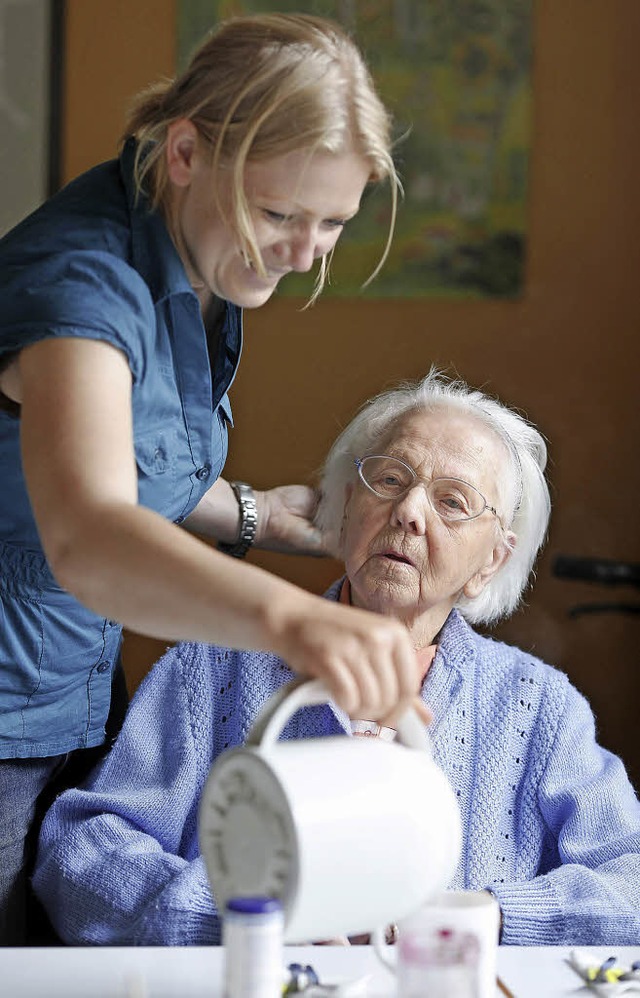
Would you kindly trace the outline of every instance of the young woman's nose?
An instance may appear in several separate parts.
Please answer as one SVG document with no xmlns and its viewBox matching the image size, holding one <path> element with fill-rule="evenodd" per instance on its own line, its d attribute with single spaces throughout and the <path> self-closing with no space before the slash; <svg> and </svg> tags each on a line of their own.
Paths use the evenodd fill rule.
<svg viewBox="0 0 640 998">
<path fill-rule="evenodd" d="M 292 233 L 289 240 L 289 263 L 293 271 L 304 273 L 311 269 L 316 258 L 323 254 L 318 247 L 315 228 L 311 226 L 305 226 Z"/>
<path fill-rule="evenodd" d="M 406 532 L 424 535 L 427 527 L 427 519 L 431 509 L 427 495 L 423 486 L 418 483 L 399 499 L 392 503 L 391 522 L 394 526 L 400 527 Z"/>
</svg>

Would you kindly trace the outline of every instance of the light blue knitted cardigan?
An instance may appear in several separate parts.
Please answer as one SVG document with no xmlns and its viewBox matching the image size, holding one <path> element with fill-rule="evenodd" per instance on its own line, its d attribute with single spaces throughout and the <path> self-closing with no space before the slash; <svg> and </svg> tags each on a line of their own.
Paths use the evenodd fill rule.
<svg viewBox="0 0 640 998">
<path fill-rule="evenodd" d="M 563 674 L 530 655 L 475 633 L 454 610 L 440 633 L 438 653 L 424 683 L 423 697 L 435 716 L 431 729 L 436 759 L 449 778 L 460 804 L 464 837 L 462 858 L 452 886 L 493 890 L 500 901 L 504 921 L 503 944 L 637 944 L 640 940 L 640 806 L 620 760 L 596 744 L 593 716 L 588 705 Z M 269 654 L 232 651 L 203 645 L 182 644 L 168 651 L 143 682 L 133 701 L 117 743 L 83 788 L 67 791 L 55 803 L 44 821 L 33 884 L 61 938 L 72 944 L 204 944 L 219 941 L 220 927 L 197 842 L 197 807 L 211 761 L 227 747 L 241 743 L 263 702 L 292 674 L 282 662 Z M 303 709 L 289 723 L 284 736 L 297 737 L 347 732 L 349 720 L 338 710 L 328 705 Z M 327 595 L 335 599 L 339 583 Z"/>
</svg>

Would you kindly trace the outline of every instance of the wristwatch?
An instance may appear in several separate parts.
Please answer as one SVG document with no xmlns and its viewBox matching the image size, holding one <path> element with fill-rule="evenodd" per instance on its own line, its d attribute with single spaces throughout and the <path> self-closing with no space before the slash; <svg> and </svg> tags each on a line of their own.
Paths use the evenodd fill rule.
<svg viewBox="0 0 640 998">
<path fill-rule="evenodd" d="M 236 541 L 231 543 L 218 542 L 218 549 L 222 552 L 237 558 L 243 558 L 253 543 L 255 538 L 258 518 L 257 506 L 253 490 L 246 482 L 233 481 L 229 483 L 237 499 L 240 513 L 240 524 L 239 535 Z"/>
</svg>

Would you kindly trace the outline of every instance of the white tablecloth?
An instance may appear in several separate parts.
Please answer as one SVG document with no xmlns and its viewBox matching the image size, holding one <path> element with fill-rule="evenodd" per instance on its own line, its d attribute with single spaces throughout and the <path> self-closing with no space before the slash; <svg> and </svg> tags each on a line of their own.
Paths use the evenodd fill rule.
<svg viewBox="0 0 640 998">
<path fill-rule="evenodd" d="M 4 998 L 221 998 L 224 951 L 216 947 L 156 948 L 93 948 L 54 947 L 0 949 L 0 995 Z M 566 962 L 570 949 L 563 947 L 499 947 L 498 967 L 501 978 L 516 998 L 588 998 L 594 993 L 581 985 L 579 978 Z M 394 980 L 378 961 L 371 947 L 320 946 L 316 947 L 285 947 L 285 963 L 313 964 L 323 983 L 342 982 L 365 975 L 370 975 L 360 994 L 381 997 L 394 995 Z M 640 942 L 638 947 L 593 947 L 594 963 L 614 954 L 624 965 L 640 958 Z"/>
</svg>

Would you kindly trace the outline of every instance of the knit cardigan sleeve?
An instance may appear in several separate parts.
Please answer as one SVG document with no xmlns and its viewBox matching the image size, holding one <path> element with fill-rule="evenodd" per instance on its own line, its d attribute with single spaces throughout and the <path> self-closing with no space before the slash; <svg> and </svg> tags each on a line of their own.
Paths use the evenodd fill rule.
<svg viewBox="0 0 640 998">
<path fill-rule="evenodd" d="M 640 940 L 640 805 L 621 760 L 597 744 L 593 714 L 585 699 L 566 681 L 566 697 L 558 716 L 556 729 L 537 789 L 538 806 L 555 847 L 542 864 L 547 870 L 530 880 L 491 885 L 503 912 L 503 942 L 524 945 L 592 944 L 601 940 L 609 944 L 631 944 Z"/>
<path fill-rule="evenodd" d="M 190 654 L 188 650 L 169 652 L 144 681 L 132 703 L 115 746 L 83 788 L 69 790 L 58 798 L 44 820 L 33 884 L 62 940 L 71 944 L 180 945 L 219 942 L 219 924 L 204 866 L 193 844 L 202 777 L 212 753 L 211 741 L 197 747 L 193 736 L 192 707 L 183 678 L 183 655 Z"/>
</svg>

